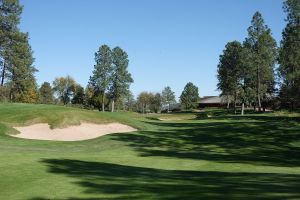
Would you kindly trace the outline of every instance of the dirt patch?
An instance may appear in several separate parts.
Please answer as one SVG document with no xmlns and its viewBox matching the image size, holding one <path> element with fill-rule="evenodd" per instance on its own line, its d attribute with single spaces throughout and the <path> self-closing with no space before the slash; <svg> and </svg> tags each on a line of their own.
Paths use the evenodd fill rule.
<svg viewBox="0 0 300 200">
<path fill-rule="evenodd" d="M 67 128 L 62 128 L 50 129 L 49 125 L 44 123 L 41 123 L 23 127 L 13 127 L 21 133 L 10 136 L 21 138 L 41 140 L 69 141 L 77 141 L 91 139 L 99 137 L 105 135 L 113 133 L 117 133 L 132 132 L 137 130 L 129 126 L 118 123 L 103 124 L 81 123 L 80 125 L 65 127 Z"/>
</svg>

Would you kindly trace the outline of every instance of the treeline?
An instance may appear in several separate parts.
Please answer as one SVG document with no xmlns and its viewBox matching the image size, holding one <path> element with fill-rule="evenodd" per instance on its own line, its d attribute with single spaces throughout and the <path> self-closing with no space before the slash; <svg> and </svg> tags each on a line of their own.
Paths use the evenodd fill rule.
<svg viewBox="0 0 300 200">
<path fill-rule="evenodd" d="M 193 84 L 194 83 L 188 82 L 190 83 L 187 83 L 182 92 L 179 98 L 180 103 L 176 104 L 176 102 L 175 93 L 173 92 L 169 86 L 165 87 L 162 91 L 161 93 L 141 92 L 137 97 L 136 104 L 134 104 L 135 106 L 135 110 L 132 110 L 142 113 L 157 113 L 162 111 L 165 112 L 175 111 L 182 110 L 188 110 L 198 108 L 198 104 L 200 99 L 199 94 L 198 87 Z"/>
<path fill-rule="evenodd" d="M 96 90 L 95 87 L 89 84 L 84 88 L 78 84 L 76 82 L 71 76 L 67 76 L 65 77 L 59 77 L 54 80 L 52 86 L 49 82 L 44 82 L 39 89 L 38 93 L 39 95 L 39 103 L 48 104 L 61 104 L 79 107 L 89 109 L 98 109 L 99 111 L 103 111 L 107 110 L 114 111 L 113 104 L 113 97 L 110 93 L 110 89 L 106 92 Z M 177 105 L 175 94 L 169 86 L 165 87 L 161 92 L 142 92 L 137 95 L 137 99 L 127 87 L 126 93 L 122 92 L 119 96 L 115 103 L 116 110 L 123 110 L 137 112 L 145 114 L 146 113 L 153 113 L 168 112 L 176 110 L 186 110 L 198 108 L 199 97 L 198 88 L 190 82 L 186 84 L 180 97 L 180 101 Z"/>
<path fill-rule="evenodd" d="M 277 108 L 288 108 L 292 109 L 300 107 L 300 0 L 286 0 L 283 7 L 287 15 L 287 25 L 282 34 L 283 36 L 279 49 L 275 40 L 272 36 L 270 28 L 264 22 L 262 15 L 258 12 L 255 13 L 251 21 L 251 25 L 248 29 L 248 35 L 243 42 L 235 41 L 227 43 L 219 61 L 217 79 L 218 77 L 218 83 L 217 87 L 227 99 L 228 105 L 232 104 L 235 110 L 238 103 L 242 106 L 241 113 L 243 115 L 245 106 L 251 106 L 256 110 L 264 110 L 268 107 Z M 279 68 L 275 68 L 278 62 Z"/>
<path fill-rule="evenodd" d="M 103 44 L 95 54 L 95 62 L 94 69 L 90 78 L 88 85 L 84 88 L 79 84 L 70 76 L 56 78 L 53 82 L 52 87 L 50 83 L 46 82 L 42 84 L 39 90 L 39 103 L 60 103 L 66 105 L 72 104 L 81 107 L 93 109 L 95 108 L 102 111 L 109 110 L 114 111 L 116 105 L 118 109 L 125 106 L 126 100 L 131 98 L 132 95 L 129 89 L 130 84 L 133 82 L 131 75 L 128 71 L 128 64 L 129 62 L 127 53 L 119 47 L 116 47 L 111 50 L 109 46 Z"/>
</svg>

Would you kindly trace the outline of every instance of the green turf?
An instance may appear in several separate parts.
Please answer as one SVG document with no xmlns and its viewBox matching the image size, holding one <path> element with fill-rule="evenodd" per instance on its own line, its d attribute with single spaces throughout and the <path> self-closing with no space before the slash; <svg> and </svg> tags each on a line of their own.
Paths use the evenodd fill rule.
<svg viewBox="0 0 300 200">
<path fill-rule="evenodd" d="M 208 119 L 198 119 L 198 113 L 151 115 L 141 115 L 127 112 L 111 113 L 103 113 L 59 106 L 15 104 L 0 104 L 0 199 L 27 199 L 34 200 L 57 199 L 93 200 L 100 199 L 300 199 L 300 119 L 298 114 L 275 113 L 263 114 L 250 114 L 243 117 L 235 116 L 221 110 L 208 110 Z M 40 122 L 47 122 L 54 127 L 66 126 L 70 124 L 77 124 L 81 121 L 89 121 L 99 123 L 118 121 L 135 127 L 140 130 L 133 133 L 111 134 L 92 140 L 73 142 L 38 141 L 13 138 L 5 134 L 13 131 L 11 126 L 18 124 L 28 124 Z M 169 120 L 159 121 L 160 116 Z"/>
</svg>

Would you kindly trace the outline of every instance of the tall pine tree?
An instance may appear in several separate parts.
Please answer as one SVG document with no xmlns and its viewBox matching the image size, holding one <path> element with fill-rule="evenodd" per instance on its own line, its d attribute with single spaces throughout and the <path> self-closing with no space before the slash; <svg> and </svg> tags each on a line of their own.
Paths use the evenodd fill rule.
<svg viewBox="0 0 300 200">
<path fill-rule="evenodd" d="M 30 46 L 28 42 L 28 35 L 20 32 L 16 32 L 13 38 L 10 51 L 11 51 L 6 61 L 8 68 L 7 77 L 9 81 L 8 84 L 10 88 L 10 97 L 12 101 L 16 102 L 35 103 L 38 99 L 37 87 L 36 80 L 34 74 L 37 70 L 33 65 L 34 59 L 32 56 L 32 51 Z"/>
<path fill-rule="evenodd" d="M 19 31 L 18 26 L 18 25 L 20 21 L 20 16 L 22 12 L 22 6 L 20 5 L 18 0 L 0 0 L 0 58 L 1 74 L 0 72 L 1 81 L 0 85 L 3 86 L 5 81 L 7 68 L 8 68 L 7 63 L 9 58 L 8 57 L 11 51 L 11 46 L 13 41 L 13 37 L 15 33 Z"/>
<path fill-rule="evenodd" d="M 232 98 L 234 102 L 234 109 L 236 109 L 237 95 L 238 95 L 240 80 L 240 76 L 242 60 L 241 57 L 242 47 L 241 43 L 237 41 L 233 41 L 226 44 L 225 49 L 220 57 L 220 58 L 218 66 L 218 72 L 217 76 L 218 80 L 217 88 L 223 93 L 220 94 L 228 97 L 233 97 Z M 229 98 L 227 103 L 229 104 Z"/>
<path fill-rule="evenodd" d="M 274 71 L 277 55 L 277 49 L 276 42 L 271 35 L 271 31 L 265 24 L 261 14 L 257 11 L 252 18 L 251 25 L 248 29 L 248 36 L 244 42 L 244 46 L 249 49 L 249 51 L 251 58 L 251 62 L 252 70 L 249 72 L 252 72 L 253 88 L 255 88 L 256 94 L 257 104 L 260 111 L 262 106 L 262 99 L 266 98 L 267 95 L 273 93 L 274 87 Z"/>
<path fill-rule="evenodd" d="M 104 113 L 105 109 L 105 96 L 106 92 L 111 84 L 112 78 L 112 69 L 113 71 L 112 62 L 112 53 L 110 48 L 106 45 L 102 45 L 99 49 L 95 54 L 95 59 L 96 65 L 95 63 L 93 74 L 90 78 L 90 82 L 89 84 L 94 88 L 94 92 L 95 92 L 97 96 L 101 96 L 101 100 L 102 110 Z"/>
<path fill-rule="evenodd" d="M 287 19 L 286 17 L 287 24 L 282 34 L 283 38 L 282 37 L 281 45 L 279 53 L 279 63 L 280 65 L 279 70 L 279 74 L 282 81 L 281 86 L 280 93 L 281 101 L 292 109 L 295 107 L 300 107 L 300 0 L 286 0 L 283 7 L 285 12 L 287 13 Z"/>
<path fill-rule="evenodd" d="M 20 32 L 18 27 L 22 11 L 22 7 L 18 0 L 0 0 L 0 27 L 1 25 L 0 34 L 0 57 L 1 71 L 0 75 L 1 79 L 0 86 L 6 88 L 9 92 L 9 97 L 8 97 L 11 101 L 20 102 L 35 103 L 38 99 L 37 86 L 34 74 L 37 70 L 33 65 L 34 59 L 32 55 L 32 51 L 28 41 L 28 33 L 24 33 Z"/>
<path fill-rule="evenodd" d="M 111 98 L 112 102 L 112 106 L 111 111 L 114 112 L 114 105 L 121 97 L 122 96 L 127 94 L 129 89 L 130 84 L 133 83 L 133 80 L 130 73 L 128 71 L 128 66 L 129 62 L 127 53 L 119 47 L 115 47 L 112 52 L 112 62 L 113 66 L 112 81 L 110 89 Z"/>
</svg>

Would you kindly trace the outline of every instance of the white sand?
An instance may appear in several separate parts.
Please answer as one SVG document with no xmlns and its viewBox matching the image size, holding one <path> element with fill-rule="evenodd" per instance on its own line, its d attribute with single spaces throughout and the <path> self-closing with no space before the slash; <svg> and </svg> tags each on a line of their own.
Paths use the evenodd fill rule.
<svg viewBox="0 0 300 200">
<path fill-rule="evenodd" d="M 86 140 L 113 133 L 117 133 L 132 132 L 137 130 L 129 126 L 118 123 L 102 124 L 81 123 L 80 125 L 70 126 L 66 128 L 62 128 L 50 129 L 49 125 L 44 123 L 36 124 L 24 127 L 13 127 L 21 133 L 12 136 L 20 138 L 43 140 L 69 141 L 73 141 Z"/>
</svg>

